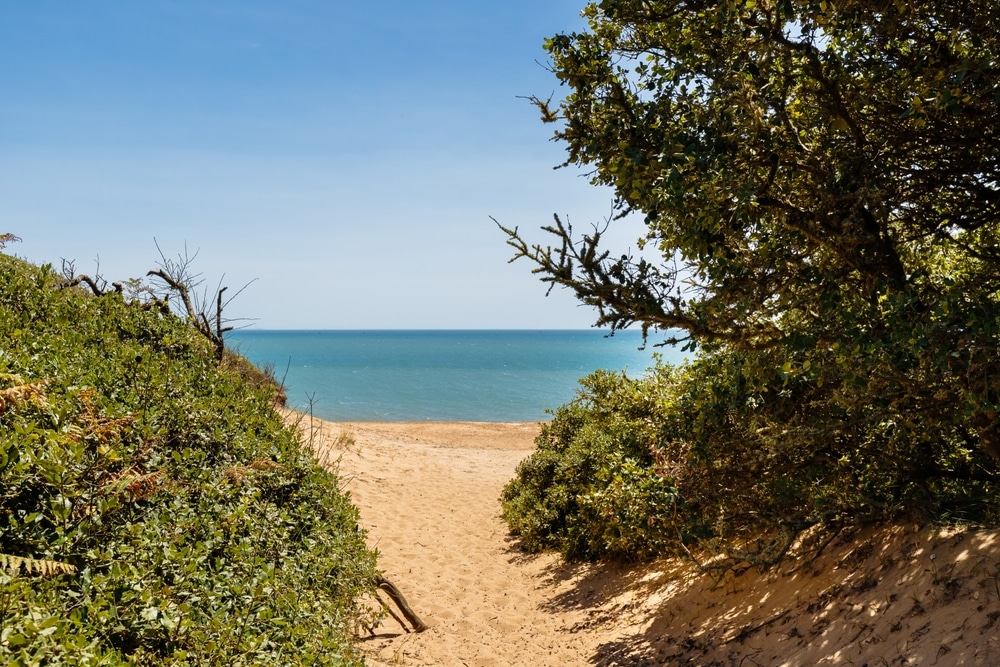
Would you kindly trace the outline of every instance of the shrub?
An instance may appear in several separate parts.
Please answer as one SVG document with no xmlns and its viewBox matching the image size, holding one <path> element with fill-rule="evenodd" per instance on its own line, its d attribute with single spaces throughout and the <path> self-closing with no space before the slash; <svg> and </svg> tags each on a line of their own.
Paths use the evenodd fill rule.
<svg viewBox="0 0 1000 667">
<path fill-rule="evenodd" d="M 210 343 L 179 319 L 128 303 L 114 292 L 97 298 L 77 289 L 59 289 L 52 271 L 0 255 L 0 555 L 0 660 L 8 664 L 361 664 L 349 639 L 353 624 L 363 616 L 358 597 L 373 588 L 376 561 L 357 528 L 357 512 L 333 475 L 320 467 L 272 407 L 273 387 L 250 385 L 239 374 L 215 365 Z"/>
<path fill-rule="evenodd" d="M 715 556 L 719 568 L 745 562 L 768 566 L 782 557 L 803 530 L 891 520 L 994 522 L 998 515 L 996 466 L 990 456 L 964 439 L 962 426 L 920 418 L 918 405 L 908 406 L 887 390 L 879 400 L 865 400 L 851 387 L 862 378 L 878 378 L 878 356 L 857 357 L 852 365 L 832 346 L 825 364 L 805 366 L 781 361 L 776 352 L 739 353 L 728 349 L 709 351 L 682 368 L 659 366 L 640 379 L 600 372 L 583 380 L 578 399 L 558 409 L 537 439 L 537 452 L 523 462 L 502 494 L 504 517 L 526 550 L 558 549 L 570 559 L 639 559 L 662 555 Z M 897 419 L 886 420 L 890 401 Z"/>
<path fill-rule="evenodd" d="M 668 551 L 669 533 L 666 527 L 677 499 L 675 486 L 669 478 L 655 473 L 653 453 L 656 442 L 657 417 L 663 410 L 667 394 L 658 390 L 670 383 L 674 371 L 660 366 L 653 375 L 642 380 L 600 371 L 580 381 L 583 387 L 577 400 L 558 409 L 552 421 L 544 425 L 536 441 L 538 451 L 519 465 L 515 479 L 506 486 L 502 494 L 503 516 L 514 533 L 520 536 L 524 547 L 531 551 L 557 549 L 570 559 L 609 557 L 630 560 Z"/>
</svg>

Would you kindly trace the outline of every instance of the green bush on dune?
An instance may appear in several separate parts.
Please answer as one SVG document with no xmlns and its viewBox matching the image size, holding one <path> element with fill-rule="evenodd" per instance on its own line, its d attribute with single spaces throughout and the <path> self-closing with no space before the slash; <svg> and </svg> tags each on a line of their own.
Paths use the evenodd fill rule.
<svg viewBox="0 0 1000 667">
<path fill-rule="evenodd" d="M 636 560 L 659 556 L 711 557 L 719 568 L 745 563 L 767 565 L 778 561 L 805 529 L 831 529 L 868 522 L 933 521 L 995 524 L 1000 516 L 1000 477 L 992 457 L 969 445 L 963 425 L 933 420 L 920 403 L 907 406 L 889 392 L 881 397 L 849 392 L 844 386 L 877 375 L 878 359 L 856 360 L 849 379 L 844 370 L 852 356 L 834 364 L 837 350 L 831 350 L 829 363 L 806 374 L 776 365 L 773 354 L 718 350 L 679 368 L 660 365 L 639 380 L 601 371 L 583 380 L 578 399 L 558 409 L 536 440 L 537 451 L 523 462 L 502 495 L 504 518 L 527 551 L 558 550 L 571 559 Z"/>
<path fill-rule="evenodd" d="M 631 559 L 657 555 L 669 549 L 670 534 L 663 530 L 663 517 L 668 516 L 677 498 L 675 484 L 655 472 L 651 444 L 655 443 L 656 429 L 653 419 L 662 409 L 663 394 L 656 391 L 656 379 L 636 380 L 602 370 L 582 380 L 583 388 L 577 400 L 559 408 L 535 441 L 539 450 L 519 465 L 516 477 L 503 489 L 503 516 L 513 532 L 521 537 L 522 546 L 529 551 L 556 549 L 572 560 L 605 557 Z M 672 372 L 664 366 L 659 373 L 668 378 Z"/>
<path fill-rule="evenodd" d="M 77 289 L 59 289 L 60 279 L 50 270 L 0 254 L 0 660 L 6 664 L 361 664 L 348 635 L 363 613 L 357 599 L 374 585 L 375 559 L 357 529 L 357 512 L 333 475 L 322 468 L 270 404 L 274 389 L 254 386 L 214 363 L 210 342 L 177 317 L 148 310 L 113 293 L 98 298 Z"/>
</svg>

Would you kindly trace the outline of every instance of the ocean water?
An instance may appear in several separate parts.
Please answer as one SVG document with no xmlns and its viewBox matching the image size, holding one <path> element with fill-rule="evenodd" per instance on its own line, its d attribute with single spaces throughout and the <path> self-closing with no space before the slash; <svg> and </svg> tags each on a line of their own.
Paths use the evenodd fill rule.
<svg viewBox="0 0 1000 667">
<path fill-rule="evenodd" d="M 578 380 L 598 369 L 623 370 L 636 378 L 653 365 L 656 351 L 668 362 L 678 362 L 684 355 L 671 348 L 642 347 L 641 335 L 636 331 L 617 332 L 612 338 L 601 330 L 393 331 L 273 331 L 248 329 L 227 334 L 227 344 L 259 366 L 272 366 L 278 379 L 284 378 L 290 407 L 312 411 L 317 417 L 335 421 L 529 421 L 549 419 L 547 412 L 573 399 L 579 387 Z"/>
</svg>

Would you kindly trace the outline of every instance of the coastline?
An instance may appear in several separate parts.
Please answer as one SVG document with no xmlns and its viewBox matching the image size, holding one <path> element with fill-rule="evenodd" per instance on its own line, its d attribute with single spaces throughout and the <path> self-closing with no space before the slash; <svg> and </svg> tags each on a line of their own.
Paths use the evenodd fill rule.
<svg viewBox="0 0 1000 667">
<path fill-rule="evenodd" d="M 386 438 L 414 444 L 453 448 L 467 448 L 506 451 L 530 452 L 535 449 L 534 440 L 540 430 L 542 422 L 428 421 L 330 421 L 293 410 L 285 409 L 286 419 L 293 422 L 299 420 L 304 434 L 321 434 L 325 439 L 336 441 L 344 435 L 355 438 Z"/>
<path fill-rule="evenodd" d="M 580 380 L 598 369 L 627 370 L 636 377 L 654 364 L 653 348 L 643 350 L 639 332 L 623 332 L 610 339 L 600 330 L 533 331 L 529 330 L 392 330 L 370 331 L 335 330 L 303 331 L 248 330 L 229 334 L 231 347 L 260 368 L 273 368 L 289 396 L 289 406 L 329 421 L 460 421 L 519 422 L 552 419 L 550 412 L 573 400 L 581 390 Z"/>
</svg>

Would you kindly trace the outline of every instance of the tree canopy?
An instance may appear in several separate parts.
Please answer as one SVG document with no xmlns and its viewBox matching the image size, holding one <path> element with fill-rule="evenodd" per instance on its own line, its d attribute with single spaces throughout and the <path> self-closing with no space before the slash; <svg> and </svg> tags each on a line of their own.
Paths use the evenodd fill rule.
<svg viewBox="0 0 1000 667">
<path fill-rule="evenodd" d="M 598 324 L 620 329 L 637 323 L 645 330 L 680 330 L 692 346 L 738 356 L 755 426 L 836 458 L 868 451 L 892 452 L 913 478 L 994 478 L 1000 450 L 1000 6 L 987 0 L 916 2 L 908 0 L 603 0 L 586 5 L 587 30 L 546 40 L 552 71 L 568 90 L 561 102 L 533 98 L 567 150 L 566 164 L 586 167 L 593 184 L 612 186 L 618 212 L 645 216 L 644 253 L 620 255 L 603 246 L 602 225 L 579 237 L 565 220 L 544 228 L 556 237 L 553 247 L 536 244 L 510 228 L 508 241 L 550 284 L 568 287 L 599 312 Z M 795 393 L 797 407 L 777 397 Z"/>
</svg>

